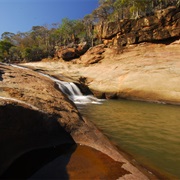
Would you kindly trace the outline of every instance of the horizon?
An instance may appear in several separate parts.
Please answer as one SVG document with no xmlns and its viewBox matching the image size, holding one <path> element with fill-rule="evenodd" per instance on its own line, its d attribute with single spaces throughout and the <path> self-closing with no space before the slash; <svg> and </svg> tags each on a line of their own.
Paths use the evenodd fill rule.
<svg viewBox="0 0 180 180">
<path fill-rule="evenodd" d="M 67 18 L 72 20 L 81 19 L 86 15 L 92 13 L 92 11 L 98 7 L 98 0 L 0 0 L 0 23 L 1 21 L 0 35 L 1 35 L 5 32 L 10 32 L 16 34 L 19 32 L 29 32 L 32 28 L 34 26 L 49 26 L 55 23 L 59 23 L 60 25 L 62 18 Z"/>
</svg>

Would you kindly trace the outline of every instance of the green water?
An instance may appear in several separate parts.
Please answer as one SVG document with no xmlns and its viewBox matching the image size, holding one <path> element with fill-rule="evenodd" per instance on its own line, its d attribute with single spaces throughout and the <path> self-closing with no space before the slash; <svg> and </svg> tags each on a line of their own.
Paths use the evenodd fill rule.
<svg viewBox="0 0 180 180">
<path fill-rule="evenodd" d="M 79 106 L 79 109 L 82 115 L 83 115 L 92 121 L 113 141 L 122 149 L 132 155 L 136 160 L 142 164 L 154 169 L 164 175 L 173 179 L 180 179 L 180 106 L 166 105 L 149 103 L 132 101 L 120 100 L 109 100 L 102 103 L 102 105 L 90 104 L 83 106 Z"/>
</svg>

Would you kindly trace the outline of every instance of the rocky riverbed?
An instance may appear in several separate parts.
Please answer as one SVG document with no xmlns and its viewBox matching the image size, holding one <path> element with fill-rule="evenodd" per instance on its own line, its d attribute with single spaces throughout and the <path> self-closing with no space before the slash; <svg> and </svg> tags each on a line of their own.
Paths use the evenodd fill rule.
<svg viewBox="0 0 180 180">
<path fill-rule="evenodd" d="M 165 10 L 157 11 L 154 16 L 145 17 L 135 20 L 126 20 L 105 24 L 105 27 L 95 27 L 104 43 L 86 50 L 86 46 L 78 46 L 78 50 L 73 48 L 69 49 L 67 48 L 56 52 L 56 58 L 52 59 L 45 59 L 40 62 L 21 64 L 21 65 L 30 69 L 4 64 L 0 64 L 0 172 L 0 178 L 66 178 L 72 179 L 76 178 L 105 179 L 157 179 L 157 177 L 143 168 L 133 165 L 131 160 L 125 157 L 92 123 L 81 116 L 74 103 L 70 101 L 66 95 L 62 93 L 57 84 L 49 78 L 42 75 L 34 71 L 39 71 L 53 76 L 61 80 L 71 81 L 80 84 L 81 89 L 87 92 L 86 86 L 90 89 L 95 96 L 101 98 L 121 98 L 162 103 L 176 104 L 180 105 L 180 69 L 179 10 L 174 7 L 170 7 Z"/>
<path fill-rule="evenodd" d="M 27 69 L 10 66 L 11 65 L 0 64 L 0 145 L 0 177 L 5 178 L 36 177 L 41 178 L 46 172 L 48 177 L 53 174 L 53 177 L 57 177 L 54 171 L 58 172 L 62 170 L 62 175 L 70 174 L 70 179 L 88 176 L 99 178 L 107 178 L 111 179 L 111 177 L 117 178 L 134 179 L 153 179 L 156 177 L 144 169 L 140 169 L 136 167 L 120 153 L 120 152 L 93 124 L 82 117 L 73 103 L 59 90 L 57 85 L 51 79 L 31 70 Z M 99 173 L 92 169 L 88 169 L 88 165 L 92 165 L 97 163 L 100 164 L 99 169 Z M 82 146 L 82 148 L 78 148 L 78 144 Z M 28 161 L 27 157 L 32 157 Z M 102 176 L 101 171 L 105 172 Z M 81 171 L 80 176 L 77 174 Z M 26 165 L 28 168 L 24 169 Z M 55 169 L 50 167 L 57 167 Z M 77 168 L 77 171 L 73 170 Z"/>
<path fill-rule="evenodd" d="M 64 80 L 78 82 L 87 85 L 96 96 L 100 98 L 121 98 L 154 102 L 174 104 L 180 104 L 180 88 L 179 84 L 180 78 L 180 40 L 173 41 L 175 42 L 153 43 L 142 43 L 125 47 L 122 51 L 117 53 L 117 50 L 113 48 L 108 48 L 104 45 L 100 45 L 90 49 L 81 57 L 72 61 L 68 62 L 56 59 L 52 60 L 47 59 L 42 62 L 23 64 L 23 65 L 36 70 L 40 70 L 59 78 L 66 77 Z"/>
</svg>

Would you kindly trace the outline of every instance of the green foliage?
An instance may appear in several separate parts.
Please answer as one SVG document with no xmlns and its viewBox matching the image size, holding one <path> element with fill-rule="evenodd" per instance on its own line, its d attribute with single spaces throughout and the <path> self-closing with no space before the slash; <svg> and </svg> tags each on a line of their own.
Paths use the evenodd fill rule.
<svg viewBox="0 0 180 180">
<path fill-rule="evenodd" d="M 102 20 L 107 19 L 110 21 L 115 21 L 120 19 L 129 18 L 136 18 L 150 14 L 154 14 L 154 10 L 165 8 L 172 5 L 180 6 L 180 0 L 100 0 L 99 2 L 100 6 L 93 12 L 96 17 L 96 21 L 98 19 L 99 22 L 104 21 Z"/>
<path fill-rule="evenodd" d="M 60 38 L 61 40 L 61 45 L 66 45 L 70 43 L 78 43 L 85 39 L 86 35 L 85 25 L 84 25 L 82 20 L 69 20 L 68 18 L 64 18 L 62 21 L 62 23 L 57 30 L 56 33 Z"/>
<path fill-rule="evenodd" d="M 117 21 L 121 19 L 136 18 L 154 13 L 154 11 L 171 5 L 175 5 L 180 8 L 180 0 L 99 0 L 99 7 L 92 12 L 92 14 L 87 15 L 81 20 L 71 20 L 67 18 L 62 19 L 61 24 L 52 24 L 51 27 L 45 26 L 33 26 L 31 31 L 22 33 L 21 31 L 16 34 L 9 32 L 5 32 L 1 35 L 0 46 L 0 61 L 10 59 L 14 61 L 37 61 L 49 56 L 53 56 L 58 46 L 65 46 L 69 45 L 74 46 L 74 45 L 85 41 L 91 46 L 101 42 L 102 25 L 108 21 Z M 100 29 L 95 28 L 96 25 L 100 25 Z"/>
<path fill-rule="evenodd" d="M 1 61 L 5 60 L 9 58 L 9 52 L 10 48 L 14 45 L 6 40 L 2 40 L 1 42 L 0 40 L 0 59 Z"/>
<path fill-rule="evenodd" d="M 1 39 L 4 40 L 8 41 L 9 42 L 13 43 L 13 37 L 16 35 L 13 33 L 9 32 L 5 32 L 1 35 Z"/>
<path fill-rule="evenodd" d="M 21 52 L 19 47 L 13 46 L 9 49 L 9 58 L 13 61 L 21 61 L 22 59 L 22 57 Z"/>
<path fill-rule="evenodd" d="M 31 48 L 29 47 L 28 47 L 24 49 L 23 48 L 22 55 L 23 59 L 27 61 L 37 61 L 42 59 L 46 57 L 48 55 L 39 47 L 36 46 Z"/>
</svg>

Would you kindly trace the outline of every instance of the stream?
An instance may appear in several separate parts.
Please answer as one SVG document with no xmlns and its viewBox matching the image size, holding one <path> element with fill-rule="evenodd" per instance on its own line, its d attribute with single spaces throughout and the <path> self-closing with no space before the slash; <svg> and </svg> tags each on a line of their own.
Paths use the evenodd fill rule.
<svg viewBox="0 0 180 180">
<path fill-rule="evenodd" d="M 153 169 L 166 177 L 172 179 L 176 178 L 179 179 L 180 177 L 180 115 L 180 107 L 172 105 L 166 105 L 150 103 L 133 101 L 123 100 L 106 100 L 103 104 L 99 105 L 94 104 L 80 105 L 78 107 L 82 115 L 95 123 L 108 137 L 124 151 L 131 155 L 135 160 L 148 167 L 151 169 Z"/>
<path fill-rule="evenodd" d="M 45 74 L 40 73 L 40 74 L 49 78 L 58 85 L 60 90 L 64 92 L 76 105 L 82 115 L 96 124 L 98 128 L 102 130 L 105 135 L 121 149 L 129 154 L 139 163 L 161 174 L 169 179 L 180 179 L 180 112 L 180 107 L 178 106 L 134 101 L 124 100 L 100 100 L 91 95 L 83 95 L 75 84 L 71 82 L 64 82 Z M 13 64 L 12 66 L 19 68 L 25 68 Z"/>
</svg>

